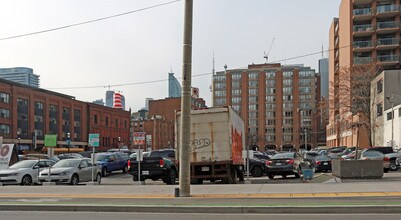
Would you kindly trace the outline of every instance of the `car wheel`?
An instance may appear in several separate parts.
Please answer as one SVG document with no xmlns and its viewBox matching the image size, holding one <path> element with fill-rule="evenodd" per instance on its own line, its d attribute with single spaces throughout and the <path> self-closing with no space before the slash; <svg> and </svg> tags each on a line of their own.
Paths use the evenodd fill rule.
<svg viewBox="0 0 401 220">
<path fill-rule="evenodd" d="M 71 178 L 70 186 L 71 185 L 78 185 L 79 181 L 79 178 L 77 174 L 74 174 Z"/>
<path fill-rule="evenodd" d="M 101 184 L 101 180 L 102 176 L 99 172 L 96 177 L 96 182 L 99 184 Z"/>
<path fill-rule="evenodd" d="M 274 179 L 274 175 L 272 174 L 267 174 L 268 178 L 270 179 Z"/>
<path fill-rule="evenodd" d="M 392 171 L 396 171 L 397 170 L 397 166 L 395 161 L 391 161 L 390 164 L 390 170 Z"/>
<path fill-rule="evenodd" d="M 122 170 L 123 173 L 127 173 L 128 171 L 128 166 L 126 164 Z"/>
<path fill-rule="evenodd" d="M 102 170 L 102 176 L 105 177 L 106 177 L 108 172 L 106 167 L 105 166 Z"/>
<path fill-rule="evenodd" d="M 389 168 L 384 168 L 383 172 L 386 173 L 390 172 L 389 171 Z"/>
<path fill-rule="evenodd" d="M 168 176 L 165 180 L 164 182 L 168 185 L 170 185 L 175 184 L 176 180 L 176 171 L 173 169 L 171 169 L 168 174 Z"/>
<path fill-rule="evenodd" d="M 257 166 L 253 167 L 251 171 L 251 175 L 254 177 L 259 177 L 263 175 L 263 172 L 261 167 Z"/>
<path fill-rule="evenodd" d="M 32 185 L 32 177 L 30 175 L 27 175 L 23 176 L 23 177 L 21 181 L 21 185 L 26 185 L 24 186 L 28 185 Z"/>
</svg>

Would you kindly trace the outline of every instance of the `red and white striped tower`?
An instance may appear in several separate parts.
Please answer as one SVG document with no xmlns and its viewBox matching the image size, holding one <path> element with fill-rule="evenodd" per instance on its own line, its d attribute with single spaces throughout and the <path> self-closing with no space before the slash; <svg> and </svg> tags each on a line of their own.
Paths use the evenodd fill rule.
<svg viewBox="0 0 401 220">
<path fill-rule="evenodd" d="M 115 92 L 114 95 L 114 101 L 113 108 L 122 109 L 123 107 L 122 108 L 122 103 L 121 101 L 122 97 L 121 93 L 117 92 Z"/>
</svg>

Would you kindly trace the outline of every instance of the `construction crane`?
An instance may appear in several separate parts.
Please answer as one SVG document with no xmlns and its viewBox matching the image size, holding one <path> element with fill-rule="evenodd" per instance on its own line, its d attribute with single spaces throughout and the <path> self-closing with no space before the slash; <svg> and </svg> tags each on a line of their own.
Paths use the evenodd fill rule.
<svg viewBox="0 0 401 220">
<path fill-rule="evenodd" d="M 266 60 L 266 65 L 268 62 L 268 58 L 270 53 L 275 40 L 274 36 L 272 40 L 272 41 L 268 50 L 266 54 L 266 52 L 264 52 L 264 57 Z"/>
</svg>

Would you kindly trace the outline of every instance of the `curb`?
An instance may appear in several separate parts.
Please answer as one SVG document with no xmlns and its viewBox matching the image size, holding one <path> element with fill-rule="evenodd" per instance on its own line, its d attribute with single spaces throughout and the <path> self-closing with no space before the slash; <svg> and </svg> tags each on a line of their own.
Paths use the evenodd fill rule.
<svg viewBox="0 0 401 220">
<path fill-rule="evenodd" d="M 236 213 L 241 214 L 245 213 L 260 214 L 281 214 L 283 213 L 290 214 L 348 214 L 352 213 L 359 214 L 373 213 L 377 214 L 382 213 L 392 214 L 399 213 L 401 214 L 401 206 L 394 205 L 388 206 L 292 206 L 294 207 L 286 206 L 278 206 L 274 207 L 264 206 L 216 206 L 209 207 L 207 206 L 132 206 L 87 206 L 65 205 L 61 206 L 53 205 L 0 205 L 0 211 L 52 211 L 75 212 L 96 212 L 100 211 L 105 212 L 125 212 L 148 213 Z"/>
</svg>

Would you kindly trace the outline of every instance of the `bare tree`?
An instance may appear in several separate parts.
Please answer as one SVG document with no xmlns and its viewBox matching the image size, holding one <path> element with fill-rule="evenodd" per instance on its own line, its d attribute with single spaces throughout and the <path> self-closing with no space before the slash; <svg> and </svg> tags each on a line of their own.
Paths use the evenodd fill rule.
<svg viewBox="0 0 401 220">
<path fill-rule="evenodd" d="M 374 123 L 372 123 L 370 115 L 371 115 L 371 87 L 370 83 L 379 72 L 381 68 L 374 64 L 365 64 L 363 65 L 356 65 L 340 69 L 339 74 L 335 76 L 338 82 L 337 85 L 331 82 L 330 93 L 330 111 L 333 111 L 337 116 L 337 123 L 339 123 L 341 128 L 337 134 L 338 139 L 340 134 L 343 130 L 348 130 L 354 128 L 358 128 L 357 136 L 360 134 L 359 129 L 365 129 L 368 136 L 370 147 L 372 144 L 371 133 L 371 129 L 374 128 Z M 358 116 L 358 121 L 353 120 L 354 116 Z M 356 140 L 360 140 L 358 136 Z"/>
</svg>

